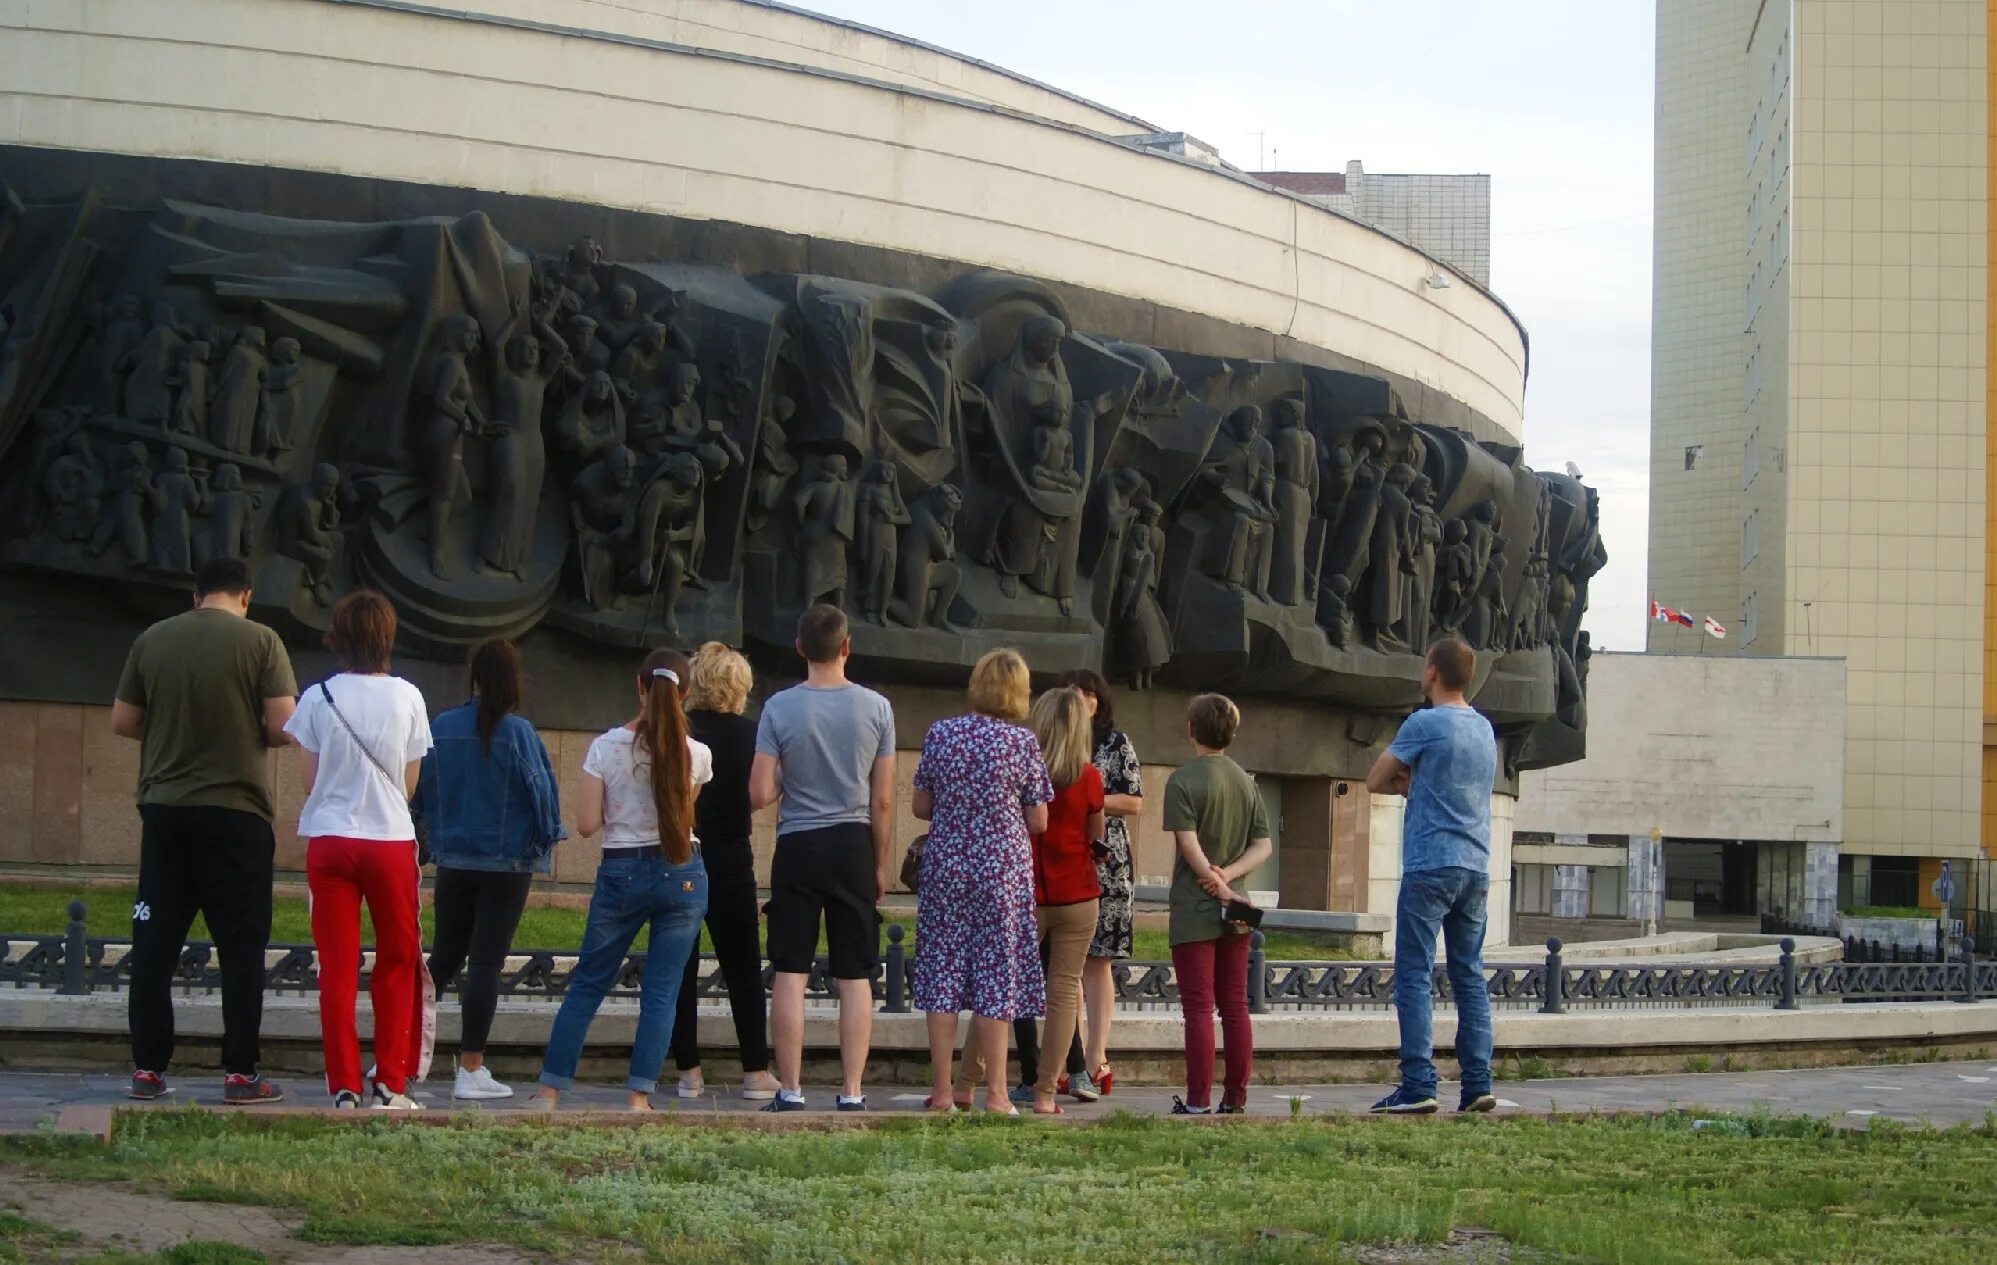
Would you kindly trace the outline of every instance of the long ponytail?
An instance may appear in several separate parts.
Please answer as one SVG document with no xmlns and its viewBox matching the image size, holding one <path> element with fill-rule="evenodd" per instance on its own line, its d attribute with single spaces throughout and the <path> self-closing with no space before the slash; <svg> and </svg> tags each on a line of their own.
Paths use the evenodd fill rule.
<svg viewBox="0 0 1997 1265">
<path fill-rule="evenodd" d="M 673 649 L 659 649 L 649 654 L 639 672 L 639 685 L 643 698 L 636 743 L 646 758 L 660 839 L 669 863 L 685 864 L 692 856 L 693 792 L 687 742 L 687 726 L 680 699 L 691 672 L 688 657 Z"/>
</svg>

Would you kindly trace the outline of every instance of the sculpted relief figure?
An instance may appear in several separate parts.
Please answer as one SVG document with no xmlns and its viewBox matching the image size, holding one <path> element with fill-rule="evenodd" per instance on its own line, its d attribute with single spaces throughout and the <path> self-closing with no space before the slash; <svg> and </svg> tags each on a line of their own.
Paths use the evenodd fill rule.
<svg viewBox="0 0 1997 1265">
<path fill-rule="evenodd" d="M 994 368 L 984 393 L 996 434 L 992 436 L 1008 481 L 1013 484 L 985 560 L 998 574 L 1001 593 L 1015 598 L 1023 576 L 1037 590 L 1057 600 L 1064 615 L 1071 613 L 1078 550 L 1064 537 L 1078 527 L 1085 479 L 1075 468 L 1074 439 L 1070 431 L 1075 399 L 1059 354 L 1068 329 L 1057 317 L 1041 314 L 1024 323 L 1009 358 Z M 1014 448 L 1009 436 L 1028 435 L 1026 453 Z M 1019 458 L 1030 455 L 1022 470 Z"/>
<path fill-rule="evenodd" d="M 630 448 L 618 444 L 604 451 L 575 478 L 570 491 L 571 526 L 582 597 L 595 610 L 620 610 L 625 604 L 619 581 L 631 565 L 619 557 L 631 535 L 629 516 L 638 460 Z"/>
<path fill-rule="evenodd" d="M 747 519 L 748 529 L 753 532 L 762 530 L 782 502 L 784 492 L 799 468 L 798 460 L 789 451 L 789 428 L 796 409 L 795 403 L 789 395 L 777 394 L 771 398 L 765 418 L 757 433 L 755 460 L 752 474 Z"/>
<path fill-rule="evenodd" d="M 564 394 L 552 430 L 552 438 L 557 449 L 585 464 L 609 449 L 625 443 L 627 436 L 623 402 L 609 374 L 599 371 L 586 376 L 579 387 Z"/>
<path fill-rule="evenodd" d="M 272 342 L 270 363 L 267 370 L 265 388 L 265 407 L 255 446 L 257 451 L 275 454 L 289 451 L 294 445 L 303 407 L 304 374 L 299 359 L 301 344 L 296 338 L 282 337 Z"/>
<path fill-rule="evenodd" d="M 338 500 L 341 478 L 338 468 L 324 462 L 314 467 L 310 482 L 287 488 L 273 518 L 277 553 L 301 564 L 302 582 L 319 606 L 331 606 L 335 598 L 330 577 L 339 541 L 340 515 Z"/>
<path fill-rule="evenodd" d="M 225 557 L 248 560 L 254 547 L 255 537 L 251 521 L 252 496 L 243 486 L 239 468 L 235 464 L 224 462 L 216 468 L 207 498 L 207 521 L 194 543 L 196 568 L 214 558 Z"/>
<path fill-rule="evenodd" d="M 150 559 L 148 521 L 159 503 L 147 449 L 143 442 L 133 441 L 122 449 L 114 475 L 110 498 L 103 517 L 97 524 L 91 542 L 94 551 L 101 552 L 115 541 L 121 546 L 127 566 L 144 567 Z"/>
<path fill-rule="evenodd" d="M 171 412 L 175 397 L 173 388 L 176 367 L 181 363 L 181 347 L 192 336 L 191 331 L 181 325 L 171 304 L 163 301 L 153 304 L 151 326 L 135 350 L 126 357 L 129 370 L 124 383 L 124 416 L 133 422 L 163 424 Z M 194 433 L 202 433 L 206 425 L 196 425 Z"/>
<path fill-rule="evenodd" d="M 849 482 L 846 458 L 838 453 L 821 455 L 813 472 L 794 495 L 796 541 L 804 585 L 802 600 L 807 605 L 821 601 L 843 607 L 847 582 L 847 556 L 855 534 L 855 497 Z"/>
<path fill-rule="evenodd" d="M 1274 450 L 1262 434 L 1263 418 L 1261 408 L 1248 404 L 1231 412 L 1216 443 L 1217 460 L 1211 460 L 1203 475 L 1224 508 L 1224 515 L 1208 546 L 1206 569 L 1211 577 L 1266 601 L 1270 599 L 1272 531 L 1276 524 Z"/>
<path fill-rule="evenodd" d="M 697 367 L 691 363 L 682 363 L 673 368 L 665 418 L 670 434 L 669 444 L 676 449 L 692 452 L 700 461 L 710 483 L 723 477 L 729 470 L 740 466 L 745 458 L 741 448 L 726 431 L 719 418 L 703 418 L 697 395 L 701 380 Z"/>
<path fill-rule="evenodd" d="M 430 487 L 428 521 L 431 568 L 437 578 L 449 578 L 447 527 L 456 507 L 470 499 L 470 487 L 462 459 L 466 434 L 484 434 L 486 423 L 472 394 L 472 381 L 466 361 L 480 350 L 479 325 L 467 314 L 451 314 L 440 323 L 439 349 L 432 357 L 426 374 L 428 417 L 421 443 L 428 461 Z"/>
<path fill-rule="evenodd" d="M 1380 506 L 1376 519 L 1367 574 L 1371 593 L 1367 616 L 1379 647 L 1400 649 L 1407 646 L 1403 599 L 1406 582 L 1414 569 L 1409 547 L 1413 508 L 1407 492 L 1415 477 L 1412 466 L 1398 462 L 1389 469 L 1380 492 Z"/>
<path fill-rule="evenodd" d="M 487 434 L 487 511 L 475 565 L 521 578 L 531 560 L 535 525 L 546 471 L 546 446 L 541 427 L 549 380 L 561 369 L 565 352 L 557 343 L 552 354 L 539 335 L 519 332 L 505 343 L 505 372 L 501 375 Z"/>
<path fill-rule="evenodd" d="M 177 363 L 166 385 L 176 392 L 166 428 L 177 435 L 205 436 L 213 395 L 210 377 L 210 343 L 201 339 L 193 339 L 181 344 Z"/>
<path fill-rule="evenodd" d="M 920 627 L 928 617 L 939 630 L 956 634 L 961 631 L 948 617 L 962 581 L 961 569 L 955 560 L 955 520 L 963 499 L 957 487 L 946 483 L 935 486 L 915 506 L 898 550 L 898 577 L 895 598 L 887 610 L 890 620 L 907 627 Z"/>
<path fill-rule="evenodd" d="M 856 552 L 860 567 L 860 596 L 862 611 L 875 623 L 884 624 L 897 577 L 898 529 L 913 522 L 899 490 L 896 468 L 891 461 L 876 460 L 865 470 L 858 495 Z"/>
<path fill-rule="evenodd" d="M 1116 580 L 1115 646 L 1119 662 L 1134 689 L 1150 688 L 1155 670 L 1165 664 L 1171 656 L 1171 641 L 1157 590 L 1166 536 L 1161 525 L 1162 507 L 1147 498 L 1139 508 L 1137 520 L 1126 533 Z"/>
<path fill-rule="evenodd" d="M 659 382 L 666 362 L 667 328 L 655 321 L 648 321 L 643 324 L 617 355 L 611 367 L 612 377 L 629 388 L 632 393 L 641 394 Z"/>
<path fill-rule="evenodd" d="M 152 565 L 155 570 L 172 575 L 191 575 L 193 571 L 193 517 L 203 509 L 205 499 L 200 486 L 189 470 L 189 461 L 185 450 L 172 446 L 164 453 L 164 467 L 154 479 L 151 504 L 153 510 Z"/>
<path fill-rule="evenodd" d="M 1276 426 L 1273 438 L 1274 460 L 1273 510 L 1275 517 L 1268 595 L 1273 601 L 1286 606 L 1300 606 L 1308 597 L 1308 547 L 1316 504 L 1321 490 L 1321 472 L 1316 440 L 1306 426 L 1303 401 L 1293 398 L 1278 399 L 1273 408 Z"/>
<path fill-rule="evenodd" d="M 623 350 L 649 321 L 638 314 L 638 297 L 634 288 L 623 283 L 612 286 L 607 303 L 592 314 L 597 322 L 597 336 L 611 354 Z"/>
<path fill-rule="evenodd" d="M 1439 553 L 1443 544 L 1443 524 L 1433 507 L 1435 498 L 1433 483 L 1425 476 L 1417 475 L 1409 486 L 1410 511 L 1408 549 L 1413 571 L 1406 579 L 1402 619 L 1409 648 L 1423 652 L 1434 639 L 1433 612 Z"/>
<path fill-rule="evenodd" d="M 59 455 L 50 462 L 43 486 L 47 523 L 57 540 L 79 544 L 91 541 L 102 515 L 105 486 L 104 473 L 87 437 L 80 433 L 71 433 L 65 441 Z"/>
<path fill-rule="evenodd" d="M 635 554 L 632 570 L 624 584 L 633 593 L 653 591 L 668 641 L 679 638 L 676 613 L 680 593 L 699 563 L 704 545 L 702 518 L 704 476 L 699 460 L 688 452 L 669 455 L 650 475 L 637 502 L 635 518 L 628 533 Z"/>
<path fill-rule="evenodd" d="M 248 453 L 253 450 L 258 420 L 263 408 L 267 361 L 265 350 L 265 331 L 259 326 L 248 326 L 239 333 L 224 358 L 211 411 L 208 439 L 217 447 L 229 452 Z"/>
<path fill-rule="evenodd" d="M 1332 575 L 1343 576 L 1347 582 L 1347 593 L 1357 595 L 1369 568 L 1372 555 L 1371 545 L 1381 508 L 1381 493 L 1385 473 L 1377 457 L 1385 445 L 1384 435 L 1368 427 L 1354 436 L 1351 484 L 1343 497 L 1335 529 L 1331 531 L 1320 583 L 1320 597 Z M 1320 623 L 1329 623 L 1330 610 L 1320 611 Z"/>
<path fill-rule="evenodd" d="M 132 357 L 145 336 L 146 328 L 140 297 L 129 293 L 122 296 L 100 330 L 96 372 L 98 378 L 100 407 L 107 412 L 118 414 L 124 401 L 124 380 L 132 365 Z"/>
</svg>

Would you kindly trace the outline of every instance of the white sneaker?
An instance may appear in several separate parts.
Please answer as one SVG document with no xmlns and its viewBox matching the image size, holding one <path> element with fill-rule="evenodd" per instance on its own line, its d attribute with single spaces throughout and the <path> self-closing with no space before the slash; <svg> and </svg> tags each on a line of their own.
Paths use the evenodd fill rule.
<svg viewBox="0 0 1997 1265">
<path fill-rule="evenodd" d="M 482 1065 L 476 1069 L 468 1071 L 460 1067 L 456 1072 L 453 1098 L 457 1100 L 493 1100 L 511 1098 L 514 1092 L 511 1087 L 496 1080 L 486 1066 Z"/>
<path fill-rule="evenodd" d="M 705 1094 L 704 1073 L 698 1068 L 683 1073 L 678 1077 L 676 1093 L 680 1099 L 701 1099 Z"/>
<path fill-rule="evenodd" d="M 392 1092 L 378 1082 L 371 1085 L 371 1098 L 370 1107 L 377 1110 L 410 1111 L 423 1110 L 422 1105 L 405 1094 Z"/>
<path fill-rule="evenodd" d="M 743 1099 L 751 1101 L 768 1101 L 775 1098 L 779 1084 L 774 1076 L 767 1071 L 744 1075 L 740 1093 Z"/>
</svg>

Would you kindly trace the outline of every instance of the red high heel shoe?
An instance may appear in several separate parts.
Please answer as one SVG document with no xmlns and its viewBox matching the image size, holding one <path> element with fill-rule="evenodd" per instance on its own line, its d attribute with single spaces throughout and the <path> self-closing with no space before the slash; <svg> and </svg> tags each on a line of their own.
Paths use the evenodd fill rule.
<svg viewBox="0 0 1997 1265">
<path fill-rule="evenodd" d="M 1112 1093 L 1114 1076 L 1111 1066 L 1108 1062 L 1104 1062 L 1093 1074 L 1092 1079 L 1100 1094 L 1107 1096 Z"/>
</svg>

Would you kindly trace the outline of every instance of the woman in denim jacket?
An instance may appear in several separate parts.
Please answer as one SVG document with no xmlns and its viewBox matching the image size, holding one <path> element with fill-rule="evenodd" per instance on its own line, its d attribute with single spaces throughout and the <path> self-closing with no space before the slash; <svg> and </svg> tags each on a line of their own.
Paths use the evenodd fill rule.
<svg viewBox="0 0 1997 1265">
<path fill-rule="evenodd" d="M 500 977 L 535 874 L 549 874 L 552 849 L 563 837 L 556 782 L 546 748 L 532 724 L 518 715 L 525 679 L 520 652 L 511 642 L 493 638 L 472 652 L 469 671 L 472 700 L 438 716 L 432 724 L 434 747 L 424 759 L 416 798 L 436 869 L 434 947 L 428 970 L 441 996 L 461 970 L 461 1041 L 453 1098 L 464 1100 L 502 1099 L 513 1093 L 484 1067 L 484 1050 L 496 1009 Z"/>
</svg>

